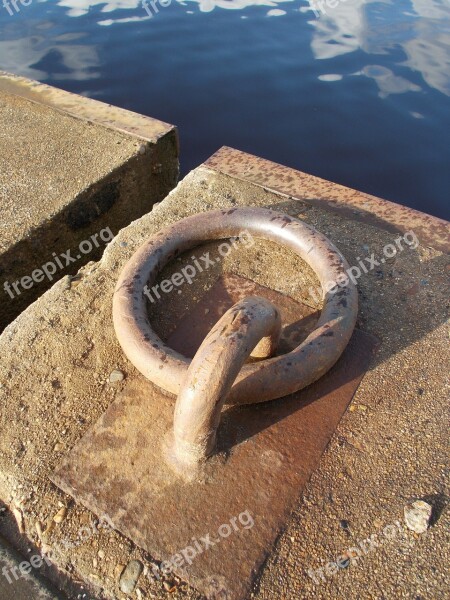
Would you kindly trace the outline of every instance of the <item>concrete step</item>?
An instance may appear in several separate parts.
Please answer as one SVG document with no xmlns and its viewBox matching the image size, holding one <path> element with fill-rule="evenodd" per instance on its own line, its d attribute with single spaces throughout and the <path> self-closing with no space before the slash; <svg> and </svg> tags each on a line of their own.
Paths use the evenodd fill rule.
<svg viewBox="0 0 450 600">
<path fill-rule="evenodd" d="M 120 229 L 151 210 L 153 204 L 163 199 L 176 183 L 178 175 L 178 141 L 176 127 L 162 122 L 0 71 L 0 224 L 0 331 L 57 280 L 68 275 L 74 275 L 83 264 L 99 259 L 105 246 Z"/>
</svg>

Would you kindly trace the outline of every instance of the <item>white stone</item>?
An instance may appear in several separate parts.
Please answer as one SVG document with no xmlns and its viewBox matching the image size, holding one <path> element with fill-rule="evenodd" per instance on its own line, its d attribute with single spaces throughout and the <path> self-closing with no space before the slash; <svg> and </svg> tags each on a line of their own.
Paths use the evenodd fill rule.
<svg viewBox="0 0 450 600">
<path fill-rule="evenodd" d="M 404 507 L 404 514 L 407 527 L 411 530 L 417 533 L 424 533 L 428 529 L 433 507 L 424 501 L 416 501 L 411 504 Z"/>
</svg>

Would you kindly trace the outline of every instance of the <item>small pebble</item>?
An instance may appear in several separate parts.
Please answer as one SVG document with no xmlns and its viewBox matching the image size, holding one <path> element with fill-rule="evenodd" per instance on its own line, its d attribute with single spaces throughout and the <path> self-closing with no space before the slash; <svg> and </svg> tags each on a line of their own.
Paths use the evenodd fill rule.
<svg viewBox="0 0 450 600">
<path fill-rule="evenodd" d="M 125 568 L 120 577 L 119 587 L 122 592 L 126 594 L 131 594 L 134 590 L 137 584 L 139 578 L 143 570 L 143 566 L 141 562 L 136 560 L 131 560 Z"/>
<path fill-rule="evenodd" d="M 43 536 L 42 523 L 41 525 L 40 521 L 38 521 L 35 523 L 35 527 L 39 540 L 41 540 Z"/>
<path fill-rule="evenodd" d="M 100 549 L 98 552 L 98 556 L 102 561 L 105 557 L 105 553 L 104 551 Z"/>
<path fill-rule="evenodd" d="M 379 519 L 375 519 L 373 522 L 373 526 L 377 528 L 380 528 L 383 524 L 383 522 Z"/>
<path fill-rule="evenodd" d="M 419 534 L 423 533 L 428 530 L 432 512 L 432 506 L 426 502 L 418 500 L 404 507 L 404 514 L 407 527 L 411 530 Z"/>
<path fill-rule="evenodd" d="M 24 533 L 25 529 L 24 524 L 24 520 L 22 512 L 19 508 L 15 507 L 14 507 L 12 511 L 17 522 L 18 528 L 20 533 Z"/>
<path fill-rule="evenodd" d="M 52 531 L 54 528 L 55 524 L 52 518 L 49 518 L 46 524 L 46 528 L 44 532 L 44 536 L 48 536 Z"/>
<path fill-rule="evenodd" d="M 117 579 L 119 579 L 121 575 L 125 568 L 125 565 L 121 564 L 117 564 L 114 570 L 114 577 Z"/>
<path fill-rule="evenodd" d="M 114 383 L 123 381 L 125 376 L 124 375 L 122 371 L 118 370 L 113 370 L 109 377 L 109 381 L 110 383 Z"/>
<path fill-rule="evenodd" d="M 64 506 L 64 508 L 61 508 L 53 518 L 53 521 L 58 524 L 62 522 L 65 518 L 67 514 L 67 510 Z"/>
</svg>

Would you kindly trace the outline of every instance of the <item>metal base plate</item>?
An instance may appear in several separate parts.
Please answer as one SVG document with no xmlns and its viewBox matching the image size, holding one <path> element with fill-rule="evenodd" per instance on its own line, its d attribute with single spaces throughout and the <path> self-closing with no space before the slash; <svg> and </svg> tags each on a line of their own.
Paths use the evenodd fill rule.
<svg viewBox="0 0 450 600">
<path fill-rule="evenodd" d="M 108 514 L 115 528 L 159 560 L 172 560 L 174 572 L 208 597 L 240 600 L 246 596 L 254 579 L 297 502 L 300 492 L 316 467 L 341 417 L 354 394 L 376 348 L 377 340 L 372 336 L 356 330 L 344 354 L 332 370 L 309 388 L 285 398 L 262 404 L 225 408 L 219 430 L 218 454 L 212 458 L 196 481 L 186 482 L 179 480 L 166 465 L 162 448 L 165 437 L 171 429 L 175 401 L 142 377 L 130 382 L 97 423 L 80 441 L 63 462 L 51 479 L 61 488 L 98 515 Z M 316 316 L 312 310 L 282 295 L 235 276 L 226 276 L 221 278 L 168 338 L 171 346 L 191 356 L 218 317 L 239 298 L 251 294 L 259 294 L 276 303 L 286 325 L 283 344 L 286 350 L 315 325 Z"/>
</svg>

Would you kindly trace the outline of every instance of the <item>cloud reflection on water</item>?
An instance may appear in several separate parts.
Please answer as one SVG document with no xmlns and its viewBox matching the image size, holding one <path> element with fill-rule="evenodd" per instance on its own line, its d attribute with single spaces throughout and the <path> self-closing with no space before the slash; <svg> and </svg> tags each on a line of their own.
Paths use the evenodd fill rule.
<svg viewBox="0 0 450 600">
<path fill-rule="evenodd" d="M 311 48 L 316 59 L 323 60 L 331 59 L 360 49 L 370 56 L 386 54 L 395 50 L 402 49 L 406 60 L 397 63 L 420 73 L 429 86 L 445 94 L 450 96 L 450 5 L 445 6 L 441 0 L 410 0 L 410 11 L 405 11 L 405 3 L 400 3 L 395 0 L 387 0 L 383 3 L 373 0 L 347 0 L 318 18 L 312 17 L 310 23 L 314 30 L 311 43 Z M 382 67 L 368 64 L 358 73 L 374 79 L 380 90 L 380 96 L 385 97 L 391 94 L 418 90 L 418 86 Z"/>
<path fill-rule="evenodd" d="M 69 78 L 78 81 L 94 79 L 100 76 L 96 68 L 101 65 L 96 47 L 92 45 L 74 44 L 67 44 L 61 43 L 48 45 L 45 38 L 39 35 L 30 37 L 3 41 L 0 42 L 1 69 L 11 72 L 19 73 L 23 76 L 38 80 L 44 80 L 50 77 L 54 80 L 59 80 Z"/>
<path fill-rule="evenodd" d="M 252 17 L 251 8 L 268 7 L 266 15 L 279 17 L 299 11 L 306 14 L 311 32 L 310 47 L 314 58 L 323 62 L 323 67 L 317 77 L 322 81 L 333 84 L 347 77 L 349 73 L 341 73 L 331 61 L 344 55 L 359 51 L 365 53 L 357 59 L 365 61 L 353 75 L 367 76 L 377 84 L 380 97 L 420 90 L 420 82 L 408 78 L 419 72 L 428 85 L 450 97 L 450 7 L 441 0 L 407 0 L 400 2 L 396 0 L 343 0 L 333 9 L 327 7 L 327 13 L 316 18 L 307 0 L 239 0 L 173 0 L 173 6 L 177 3 L 185 8 L 197 5 L 199 11 L 205 13 L 218 9 L 241 11 L 248 9 L 245 17 Z M 54 41 L 36 36 L 0 41 L 2 68 L 38 79 L 70 77 L 75 80 L 98 78 L 99 57 L 95 45 L 78 44 L 69 39 Z M 106 15 L 104 19 L 95 17 L 98 26 L 106 26 L 154 21 L 156 27 L 157 18 L 148 16 L 144 11 L 141 0 L 57 0 L 58 6 L 63 7 L 68 17 L 81 17 L 88 14 L 95 7 L 99 7 L 99 12 Z M 377 56 L 401 51 L 403 57 L 388 65 L 392 68 L 378 64 Z M 10 21 L 7 26 L 14 27 Z"/>
</svg>

